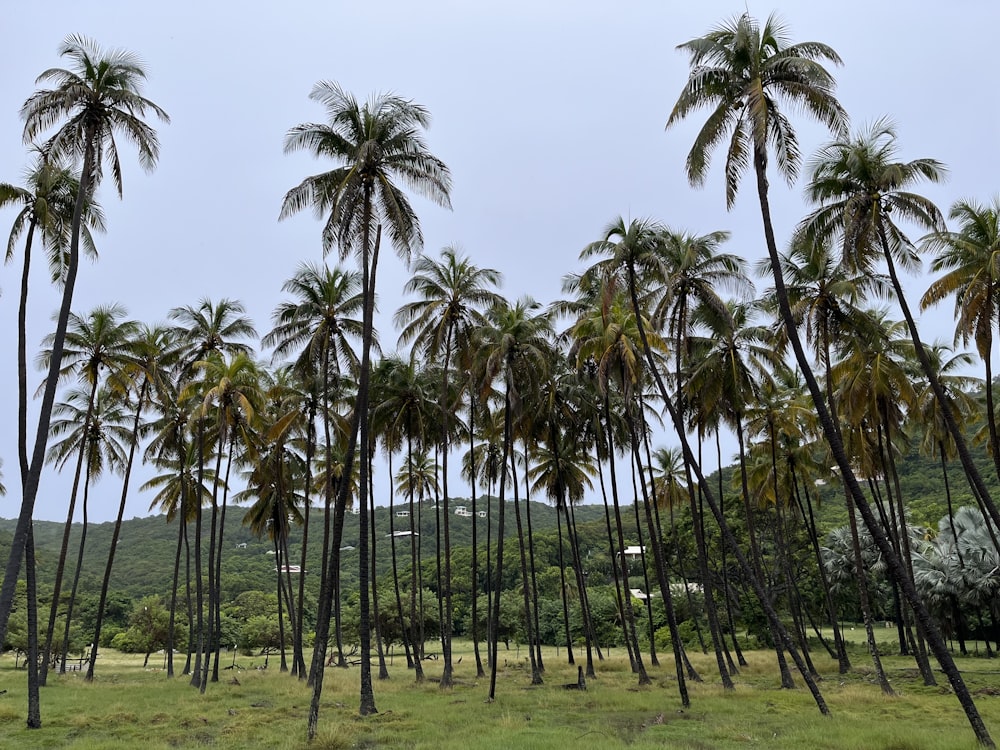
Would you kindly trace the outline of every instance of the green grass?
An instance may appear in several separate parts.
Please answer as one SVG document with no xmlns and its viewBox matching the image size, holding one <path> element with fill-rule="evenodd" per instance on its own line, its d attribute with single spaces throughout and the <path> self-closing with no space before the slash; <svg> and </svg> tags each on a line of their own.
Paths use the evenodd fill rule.
<svg viewBox="0 0 1000 750">
<path fill-rule="evenodd" d="M 489 680 L 477 680 L 470 647 L 456 647 L 456 688 L 443 692 L 434 679 L 440 672 L 440 661 L 425 662 L 428 681 L 418 686 L 400 657 L 390 668 L 391 679 L 374 684 L 379 714 L 362 719 L 358 715 L 358 668 L 326 670 L 319 734 L 311 746 L 304 740 L 310 693 L 304 685 L 277 671 L 273 658 L 269 670 L 231 669 L 203 695 L 188 686 L 186 677 L 168 680 L 159 668 L 142 670 L 141 658 L 102 651 L 94 683 L 87 685 L 79 674 L 54 675 L 42 693 L 42 730 L 25 730 L 26 680 L 7 655 L 0 662 L 0 748 L 140 748 L 147 750 L 184 747 L 247 748 L 411 748 L 421 750 L 539 748 L 675 748 L 709 750 L 747 747 L 888 750 L 971 750 L 977 746 L 960 707 L 942 679 L 940 687 L 924 688 L 908 658 L 888 657 L 885 662 L 899 697 L 885 698 L 874 683 L 863 656 L 854 655 L 855 671 L 842 677 L 831 660 L 814 655 L 825 678 L 820 685 L 833 716 L 821 717 L 803 683 L 797 690 L 780 690 L 772 653 L 751 651 L 734 693 L 726 693 L 712 676 L 713 659 L 697 653 L 691 656 L 706 682 L 689 684 L 691 708 L 681 709 L 670 658 L 650 670 L 653 686 L 639 688 L 620 649 L 598 666 L 598 679 L 588 681 L 586 693 L 562 689 L 563 683 L 575 682 L 576 674 L 553 649 L 546 652 L 545 685 L 532 688 L 523 650 L 501 653 L 496 702 L 485 703 Z M 969 658 L 959 662 L 988 727 L 1000 739 L 1000 695 L 1000 662 Z M 237 664 L 247 667 L 262 660 L 241 657 Z"/>
</svg>

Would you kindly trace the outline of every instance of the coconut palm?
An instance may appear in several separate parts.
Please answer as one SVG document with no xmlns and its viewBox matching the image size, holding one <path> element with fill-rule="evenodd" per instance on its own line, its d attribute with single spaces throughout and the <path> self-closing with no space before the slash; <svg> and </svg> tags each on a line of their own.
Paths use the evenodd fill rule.
<svg viewBox="0 0 1000 750">
<path fill-rule="evenodd" d="M 119 383 L 112 379 L 112 385 L 119 389 L 126 404 L 134 404 L 134 414 L 128 440 L 128 453 L 122 468 L 123 478 L 120 500 L 113 528 L 107 564 L 101 586 L 97 616 L 86 680 L 92 681 L 99 645 L 104 613 L 113 565 L 124 514 L 133 464 L 140 437 L 141 418 L 148 407 L 151 393 L 164 391 L 168 376 L 166 371 L 175 364 L 179 353 L 169 329 L 163 326 L 139 326 L 129 342 L 129 354 L 122 368 L 123 382 Z"/>
<path fill-rule="evenodd" d="M 955 343 L 974 341 L 985 368 L 986 421 L 995 470 L 1000 478 L 1000 445 L 994 404 L 992 355 L 995 326 L 997 322 L 1000 291 L 1000 196 L 996 196 L 989 205 L 970 200 L 957 201 L 951 208 L 948 218 L 959 223 L 958 231 L 941 231 L 930 234 L 924 239 L 923 250 L 936 253 L 931 265 L 931 272 L 945 272 L 931 284 L 921 299 L 921 308 L 925 309 L 954 294 L 956 324 Z"/>
<path fill-rule="evenodd" d="M 214 422 L 215 462 L 209 542 L 209 561 L 208 570 L 209 592 L 208 622 L 206 642 L 210 648 L 221 621 L 221 559 L 230 474 L 238 438 L 247 446 L 250 442 L 251 423 L 261 407 L 260 371 L 255 362 L 241 351 L 226 359 L 216 353 L 194 363 L 193 367 L 204 375 L 200 390 L 202 405 L 199 417 Z M 211 681 L 218 682 L 219 649 L 222 643 L 217 643 Z M 209 677 L 208 662 L 206 658 L 199 691 L 205 691 Z M 222 461 L 224 453 L 226 457 L 226 469 L 222 470 Z M 221 506 L 219 500 L 220 489 L 222 493 Z"/>
<path fill-rule="evenodd" d="M 829 46 L 814 42 L 791 44 L 784 26 L 773 15 L 762 26 L 746 13 L 681 46 L 690 56 L 692 71 L 667 122 L 668 128 L 702 106 L 713 109 L 687 158 L 687 174 L 693 185 L 703 183 L 708 171 L 710 151 L 727 140 L 726 177 L 727 206 L 733 206 L 740 178 L 752 162 L 780 315 L 798 364 L 803 373 L 832 454 L 855 503 L 898 581 L 907 578 L 902 561 L 894 554 L 862 492 L 799 339 L 780 268 L 780 262 L 770 214 L 767 172 L 770 146 L 779 173 L 790 181 L 796 176 L 800 161 L 797 139 L 791 124 L 779 107 L 785 101 L 805 112 L 841 136 L 846 130 L 847 117 L 834 95 L 834 80 L 821 62 L 840 63 L 839 56 Z M 904 585 L 905 595 L 917 610 L 935 652 L 980 742 L 993 743 L 944 642 L 913 587 Z M 818 699 L 818 689 L 810 688 Z"/>
<path fill-rule="evenodd" d="M 481 393 L 493 392 L 495 380 L 501 382 L 503 394 L 503 429 L 501 469 L 499 473 L 499 506 L 497 522 L 497 542 L 493 610 L 490 615 L 490 687 L 487 701 L 495 700 L 500 599 L 503 577 L 505 513 L 508 474 L 507 467 L 511 468 L 510 483 L 517 494 L 517 483 L 513 473 L 514 417 L 521 412 L 527 392 L 546 369 L 549 359 L 551 324 L 547 316 L 539 312 L 540 305 L 530 298 L 522 298 L 513 305 L 501 304 L 491 307 L 486 314 L 486 322 L 477 333 L 479 360 L 477 371 L 482 373 Z M 529 650 L 534 685 L 541 681 L 533 648 Z M 529 590 L 525 580 L 523 586 L 526 596 Z M 523 538 L 519 538 L 519 548 L 523 548 Z M 528 631 L 532 626 L 528 618 Z"/>
<path fill-rule="evenodd" d="M 835 140 L 820 149 L 811 166 L 807 195 L 818 207 L 802 223 L 808 236 L 836 236 L 842 238 L 844 263 L 854 269 L 867 272 L 878 259 L 884 262 L 912 341 L 917 360 L 935 395 L 942 403 L 942 413 L 970 484 L 994 522 L 1000 524 L 1000 514 L 972 458 L 963 433 L 947 405 L 947 398 L 928 357 L 904 292 L 897 268 L 915 268 L 920 265 L 915 248 L 894 217 L 910 222 L 927 231 L 941 231 L 945 226 L 940 212 L 930 200 L 911 191 L 920 181 L 937 182 L 945 177 L 945 169 L 940 162 L 927 158 L 899 161 L 896 128 L 888 119 L 880 119 L 852 137 Z"/>
<path fill-rule="evenodd" d="M 351 339 L 361 338 L 362 323 L 354 317 L 362 308 L 361 274 L 317 264 L 301 264 L 294 276 L 283 284 L 283 291 L 293 294 L 293 300 L 280 303 L 271 316 L 275 326 L 262 340 L 263 346 L 274 347 L 274 358 L 298 353 L 294 364 L 304 382 L 315 384 L 310 390 L 318 394 L 318 407 L 322 415 L 323 441 L 327 448 L 325 463 L 332 463 L 333 438 L 332 387 L 342 373 L 358 374 L 358 358 L 351 346 Z M 301 566 L 304 570 L 309 538 L 311 497 L 311 473 L 306 473 Z M 327 481 L 324 485 L 324 562 L 326 556 L 330 531 L 333 483 Z M 315 449 L 315 403 L 311 402 L 307 416 L 306 463 L 311 467 Z M 304 575 L 300 578 L 297 628 L 302 631 L 304 612 Z M 327 569 L 324 563 L 321 572 L 321 586 Z M 298 676 L 305 680 L 306 673 Z"/>
<path fill-rule="evenodd" d="M 114 136 L 119 131 L 136 147 L 141 167 L 150 171 L 156 164 L 159 148 L 156 131 L 141 119 L 150 111 L 164 121 L 170 120 L 163 110 L 139 92 L 146 75 L 143 65 L 135 55 L 125 51 L 103 52 L 93 41 L 81 36 L 70 36 L 60 46 L 59 53 L 71 61 L 71 69 L 50 68 L 37 78 L 38 83 L 52 82 L 54 88 L 38 90 L 21 107 L 21 115 L 25 122 L 24 141 L 30 144 L 52 126 L 60 126 L 45 145 L 53 160 L 82 158 L 81 176 L 70 226 L 69 252 L 63 283 L 63 292 L 53 337 L 49 371 L 39 410 L 39 420 L 28 473 L 23 484 L 23 497 L 0 592 L 0 642 L 5 637 L 16 583 L 45 456 L 48 430 L 79 264 L 79 253 L 86 206 L 100 182 L 105 156 L 110 162 L 112 177 L 120 197 L 122 190 L 122 173 Z"/>
<path fill-rule="evenodd" d="M 414 361 L 390 356 L 383 359 L 376 369 L 372 389 L 374 405 L 371 410 L 371 419 L 374 431 L 383 436 L 386 453 L 393 453 L 405 446 L 404 473 L 415 468 L 414 454 L 424 451 L 425 445 L 431 441 L 437 406 L 431 381 L 426 372 L 420 370 Z M 407 500 L 408 532 L 411 571 L 410 592 L 410 627 L 404 630 L 404 648 L 411 648 L 416 681 L 423 682 L 424 675 L 421 663 L 423 648 L 423 608 L 418 606 L 417 599 L 422 588 L 418 579 L 421 568 L 421 545 L 418 539 L 420 528 L 417 522 L 417 507 L 414 492 L 418 486 L 412 478 L 402 485 L 397 481 L 396 488 L 402 489 Z M 391 552 L 394 563 L 396 559 L 396 529 L 391 525 Z M 397 607 L 401 626 L 404 619 L 398 595 L 399 584 L 394 574 L 394 584 L 397 589 Z"/>
<path fill-rule="evenodd" d="M 63 355 L 64 365 L 60 374 L 64 377 L 75 376 L 86 388 L 89 393 L 83 424 L 88 424 L 98 389 L 110 382 L 112 388 L 120 386 L 129 353 L 130 340 L 140 328 L 137 322 L 123 319 L 127 312 L 121 305 L 100 305 L 83 317 L 70 313 Z M 65 567 L 86 446 L 81 442 L 56 569 L 55 580 L 43 652 L 47 655 L 51 650 Z M 40 681 L 43 685 L 47 682 L 48 663 L 47 659 L 42 666 Z M 40 364 L 48 364 L 49 350 L 44 349 L 39 359 Z M 51 343 L 51 336 L 43 344 Z"/>
<path fill-rule="evenodd" d="M 63 402 L 57 403 L 53 411 L 54 419 L 51 424 L 52 435 L 57 438 L 49 450 L 49 460 L 61 469 L 74 455 L 78 457 L 78 467 L 83 475 L 82 518 L 75 571 L 65 613 L 64 634 L 60 647 L 60 671 L 64 671 L 69 642 L 69 635 L 83 563 L 88 527 L 88 506 L 90 487 L 108 470 L 117 471 L 125 464 L 125 444 L 129 436 L 127 427 L 123 424 L 126 418 L 120 394 L 103 384 L 94 393 L 90 387 L 72 388 Z M 52 641 L 47 637 L 47 648 L 52 648 Z M 61 593 L 52 603 L 61 602 Z"/>
<path fill-rule="evenodd" d="M 472 328 L 483 321 L 483 310 L 499 302 L 499 296 L 493 289 L 501 284 L 501 274 L 493 269 L 482 269 L 473 264 L 453 246 L 442 249 L 440 262 L 421 254 L 413 264 L 413 274 L 403 289 L 406 294 L 419 294 L 420 299 L 406 304 L 397 311 L 393 321 L 404 326 L 399 338 L 400 344 L 412 343 L 414 352 L 420 352 L 428 361 L 441 359 L 441 379 L 439 400 L 440 415 L 447 415 L 457 411 L 457 404 L 444 403 L 449 392 L 453 354 L 469 353 L 469 339 Z M 448 463 L 450 452 L 448 419 L 441 419 L 441 487 L 443 502 L 444 564 L 444 615 L 441 625 L 443 668 L 440 685 L 444 688 L 453 686 L 453 669 L 451 648 L 452 622 L 450 522 L 448 482 Z"/>
<path fill-rule="evenodd" d="M 428 151 L 421 132 L 429 125 L 429 113 L 421 105 L 394 95 L 379 94 L 363 104 L 333 81 L 316 83 L 309 97 L 325 107 L 328 123 L 305 123 L 292 127 L 285 137 L 285 152 L 305 150 L 318 157 L 331 158 L 338 164 L 335 168 L 306 178 L 284 196 L 280 215 L 283 219 L 305 208 L 313 208 L 319 217 L 325 217 L 322 239 L 325 253 L 336 247 L 342 259 L 353 251 L 360 255 L 364 301 L 361 366 L 356 407 L 345 460 L 346 474 L 350 474 L 360 438 L 360 455 L 368 455 L 367 413 L 377 265 L 381 234 L 384 228 L 397 252 L 407 259 L 422 246 L 422 235 L 416 215 L 406 195 L 394 181 L 400 179 L 412 189 L 442 206 L 450 207 L 450 174 L 445 164 Z M 362 515 L 359 544 L 362 666 L 361 715 L 376 713 L 368 657 L 370 646 L 367 513 Z M 317 623 L 317 663 L 323 663 L 329 623 L 328 617 L 332 580 L 330 575 L 320 597 L 320 612 Z M 323 675 L 317 672 L 308 723 L 310 739 L 315 735 Z M 342 484 L 334 522 L 342 528 L 342 514 L 347 502 L 347 484 Z M 362 461 L 361 482 L 361 508 L 367 508 L 367 471 Z M 328 566 L 333 573 L 339 565 L 339 556 L 335 551 L 340 540 L 335 537 Z"/>
</svg>

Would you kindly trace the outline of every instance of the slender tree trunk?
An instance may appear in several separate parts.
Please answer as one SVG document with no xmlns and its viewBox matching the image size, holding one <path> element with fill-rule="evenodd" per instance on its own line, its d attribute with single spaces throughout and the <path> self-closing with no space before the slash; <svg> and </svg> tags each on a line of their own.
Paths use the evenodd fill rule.
<svg viewBox="0 0 1000 750">
<path fill-rule="evenodd" d="M 487 702 L 494 702 L 496 695 L 496 687 L 498 640 L 503 568 L 505 504 L 506 466 L 511 444 L 511 409 L 510 390 L 511 384 L 508 377 L 505 386 L 503 454 L 500 466 L 499 489 L 499 505 L 497 527 L 497 548 L 495 560 L 495 574 L 493 592 L 492 611 L 490 615 L 491 624 L 489 661 L 490 665 L 490 683 Z"/>
<path fill-rule="evenodd" d="M 515 463 L 513 453 L 510 458 L 515 518 L 517 532 L 521 571 L 525 629 L 532 677 L 531 684 L 536 685 L 543 684 L 540 665 L 537 659 L 535 648 L 535 639 L 537 635 L 534 626 L 534 617 L 532 603 L 532 589 L 529 572 L 529 565 L 526 553 L 525 536 L 523 527 L 519 495 L 518 481 L 515 469 Z"/>
<path fill-rule="evenodd" d="M 28 690 L 27 729 L 40 729 L 42 725 L 40 709 L 40 695 L 37 605 L 37 587 L 33 525 L 29 524 L 29 528 L 25 548 L 28 647 L 27 652 L 27 686 Z"/>
<path fill-rule="evenodd" d="M 139 439 L 139 430 L 141 422 L 141 415 L 144 408 L 148 387 L 148 380 L 144 379 L 138 395 L 135 416 L 131 433 L 130 446 L 124 473 L 120 502 L 113 530 L 108 559 L 101 590 L 96 618 L 95 630 L 86 677 L 86 681 L 92 681 L 97 657 L 105 607 L 116 550 L 124 514 L 134 456 Z"/>
<path fill-rule="evenodd" d="M 783 279 L 780 272 L 780 263 L 771 220 L 767 192 L 766 159 L 762 144 L 754 144 L 754 163 L 766 243 L 772 267 L 779 310 L 797 361 L 805 379 L 833 456 L 855 504 L 880 551 L 884 556 L 892 576 L 901 581 L 906 597 L 913 605 L 917 618 L 924 622 L 929 643 L 949 681 L 980 744 L 991 748 L 995 746 L 941 634 L 915 589 L 906 577 L 902 562 L 896 556 L 884 534 L 879 530 L 876 520 L 858 484 L 839 434 L 825 406 L 822 394 L 803 351 L 791 312 Z"/>
<path fill-rule="evenodd" d="M 169 679 L 174 677 L 174 667 L 173 654 L 175 647 L 175 631 L 177 596 L 179 583 L 180 562 L 183 548 L 185 524 L 182 520 L 187 510 L 187 502 L 183 495 L 186 495 L 186 491 L 182 486 L 182 499 L 180 503 L 178 522 L 178 531 L 173 572 L 172 576 L 171 593 L 169 609 L 168 629 L 166 643 L 167 675 Z"/>
<path fill-rule="evenodd" d="M 479 632 L 478 599 L 480 589 L 478 571 L 478 523 L 479 519 L 477 505 L 477 474 L 474 438 L 474 426 L 475 398 L 474 389 L 470 381 L 469 388 L 469 427 L 468 432 L 471 458 L 470 487 L 473 517 L 472 532 L 471 589 L 471 633 L 473 644 L 477 679 L 486 677 L 479 646 L 480 637 Z M 487 495 L 487 507 L 489 499 Z"/>
<path fill-rule="evenodd" d="M 84 135 L 85 150 L 79 185 L 71 222 L 71 235 L 68 260 L 63 285 L 63 292 L 52 341 L 48 369 L 39 410 L 39 418 L 28 472 L 22 484 L 22 502 L 10 545 L 10 550 L 0 591 L 0 643 L 6 642 L 10 614 L 13 606 L 14 597 L 45 458 L 52 410 L 61 367 L 65 339 L 79 265 L 79 247 L 83 208 L 92 191 L 91 177 L 94 172 L 94 146 L 96 134 L 93 125 L 86 125 Z"/>
<path fill-rule="evenodd" d="M 45 657 L 41 666 L 40 685 L 46 684 L 53 639 L 62 590 L 62 583 L 73 523 L 77 495 L 86 452 L 89 442 L 85 435 L 93 415 L 93 407 L 97 386 L 96 377 L 90 391 L 87 410 L 84 421 L 85 438 L 81 443 L 74 475 L 66 521 L 64 526 L 50 610 L 43 651 Z"/>
<path fill-rule="evenodd" d="M 82 507 L 82 519 L 76 566 L 69 599 L 67 606 L 63 637 L 60 648 L 59 673 L 64 674 L 69 647 L 70 629 L 82 570 L 87 533 L 89 528 L 88 509 L 89 503 L 90 469 L 88 465 L 84 485 L 84 493 Z"/>
</svg>

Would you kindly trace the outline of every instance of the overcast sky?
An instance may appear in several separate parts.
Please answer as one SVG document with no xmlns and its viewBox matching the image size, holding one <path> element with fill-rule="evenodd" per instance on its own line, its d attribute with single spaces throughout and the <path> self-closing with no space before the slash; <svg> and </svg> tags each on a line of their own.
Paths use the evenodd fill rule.
<svg viewBox="0 0 1000 750">
<path fill-rule="evenodd" d="M 170 113 L 170 125 L 156 124 L 163 144 L 157 171 L 145 175 L 127 144 L 121 145 L 125 199 L 119 202 L 108 180 L 98 195 L 110 219 L 108 233 L 98 238 L 100 261 L 82 263 L 73 309 L 82 315 L 100 303 L 120 302 L 135 319 L 158 323 L 172 307 L 228 297 L 244 301 L 261 334 L 269 329 L 282 284 L 302 261 L 321 258 L 320 223 L 309 213 L 278 223 L 281 196 L 308 175 L 330 168 L 303 154 L 283 155 L 283 135 L 293 124 L 322 120 L 324 111 L 307 96 L 318 79 L 335 80 L 362 100 L 375 92 L 394 92 L 426 106 L 434 117 L 427 138 L 431 150 L 448 164 L 453 174 L 453 212 L 415 198 L 429 254 L 456 243 L 478 264 L 503 271 L 508 298 L 529 294 L 546 304 L 560 297 L 561 276 L 580 269 L 578 253 L 612 218 L 650 216 L 698 234 L 722 228 L 734 232 L 726 249 L 754 261 L 765 253 L 754 187 L 747 182 L 732 213 L 725 210 L 722 172 L 714 168 L 704 189 L 690 189 L 682 165 L 702 115 L 665 132 L 665 121 L 688 74 L 688 59 L 675 47 L 746 9 L 760 19 L 777 10 L 796 41 L 821 40 L 839 51 L 845 66 L 835 70 L 840 98 L 856 126 L 889 114 L 898 124 L 901 158 L 937 157 L 951 170 L 948 183 L 924 190 L 945 210 L 959 197 L 988 201 L 999 189 L 1000 160 L 995 33 L 1000 21 L 996 0 L 952 0 L 946 3 L 864 1 L 762 3 L 553 0 L 486 2 L 188 2 L 152 3 L 49 0 L 44 3 L 8 3 L 0 32 L 0 178 L 18 184 L 27 159 L 18 112 L 41 70 L 64 65 L 56 49 L 72 33 L 93 37 L 102 47 L 131 49 L 146 62 L 149 78 L 145 94 Z M 17 488 L 15 347 L 18 259 L 0 275 L 0 374 L 0 449 L 7 488 Z M 378 270 L 384 349 L 392 351 L 396 337 L 386 318 L 401 304 L 406 268 L 389 256 Z M 780 243 L 805 210 L 800 188 L 772 180 L 772 201 Z M 29 346 L 49 331 L 58 298 L 39 274 L 32 285 Z M 36 518 L 62 520 L 69 483 L 48 475 L 41 482 Z M 119 482 L 105 481 L 93 499 L 92 519 L 113 518 Z M 951 308 L 947 305 L 923 322 L 929 339 L 952 337 Z M 798 120 L 804 154 L 809 154 L 826 138 L 821 129 Z M 0 517 L 16 516 L 21 497 L 14 491 L 0 503 Z M 149 499 L 136 497 L 126 515 L 145 515 Z M 14 212 L 2 212 L 0 230 L 5 239 Z M 927 278 L 911 279 L 914 298 L 926 288 Z"/>
</svg>

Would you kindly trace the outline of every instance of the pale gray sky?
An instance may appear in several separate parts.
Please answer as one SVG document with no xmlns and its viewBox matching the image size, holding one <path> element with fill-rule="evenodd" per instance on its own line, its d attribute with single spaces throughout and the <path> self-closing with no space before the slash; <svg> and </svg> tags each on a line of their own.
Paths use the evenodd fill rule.
<svg viewBox="0 0 1000 750">
<path fill-rule="evenodd" d="M 81 314 L 102 303 L 120 302 L 134 318 L 159 322 L 171 307 L 227 296 L 243 300 L 261 333 L 270 329 L 270 312 L 283 297 L 279 289 L 301 261 L 320 258 L 319 224 L 309 213 L 277 223 L 281 197 L 305 176 L 329 168 L 302 154 L 282 154 L 283 135 L 296 123 L 322 120 L 323 111 L 306 97 L 316 80 L 332 79 L 361 98 L 389 90 L 425 105 L 434 116 L 427 143 L 454 173 L 453 212 L 416 199 L 429 254 L 456 243 L 477 263 L 502 270 L 508 298 L 529 294 L 546 304 L 560 296 L 560 277 L 579 268 L 577 254 L 614 216 L 650 216 L 691 231 L 732 230 L 727 250 L 755 260 L 765 254 L 753 184 L 746 183 L 734 211 L 726 213 L 721 170 L 715 169 L 702 190 L 688 188 L 682 166 L 699 118 L 664 133 L 664 123 L 688 73 L 688 60 L 675 46 L 746 10 L 761 19 L 776 9 L 797 41 L 821 40 L 839 51 L 838 95 L 857 126 L 888 114 L 898 123 L 901 158 L 936 157 L 950 168 L 950 181 L 925 190 L 945 211 L 956 198 L 987 200 L 998 191 L 1000 116 L 996 96 L 995 33 L 1000 17 L 996 0 L 954 0 L 948 3 L 856 0 L 770 3 L 555 0 L 487 2 L 197 2 L 146 3 L 53 0 L 5 7 L 0 45 L 0 179 L 18 183 L 27 159 L 17 112 L 42 69 L 63 66 L 56 47 L 70 33 L 89 35 L 106 48 L 127 48 L 143 57 L 150 75 L 145 94 L 169 112 L 173 123 L 158 126 L 163 148 L 158 170 L 146 176 L 123 143 L 124 201 L 118 201 L 108 183 L 99 194 L 109 218 L 109 232 L 98 239 L 101 260 L 81 267 L 74 307 Z M 10 353 L 0 364 L 1 449 L 7 487 L 16 488 L 14 353 L 17 264 L 0 275 L 0 350 Z M 780 243 L 804 212 L 800 183 L 790 190 L 775 179 L 771 191 Z M 48 332 L 57 297 L 40 273 L 33 282 L 30 345 Z M 393 257 L 379 266 L 381 310 L 390 315 L 399 305 L 407 270 Z M 36 517 L 61 521 L 65 511 L 68 482 L 48 474 L 42 481 Z M 94 494 L 92 519 L 113 518 L 119 486 L 107 479 Z M 950 305 L 925 322 L 928 339 L 951 337 Z M 804 123 L 799 128 L 806 156 L 825 139 L 822 130 Z M 0 516 L 15 516 L 20 499 L 15 491 L 0 503 Z M 145 515 L 149 499 L 135 497 L 127 515 Z M 397 335 L 382 322 L 384 347 L 391 351 Z M 6 238 L 13 213 L 2 213 L 0 230 Z M 926 288 L 927 279 L 913 279 L 914 296 Z"/>
</svg>

